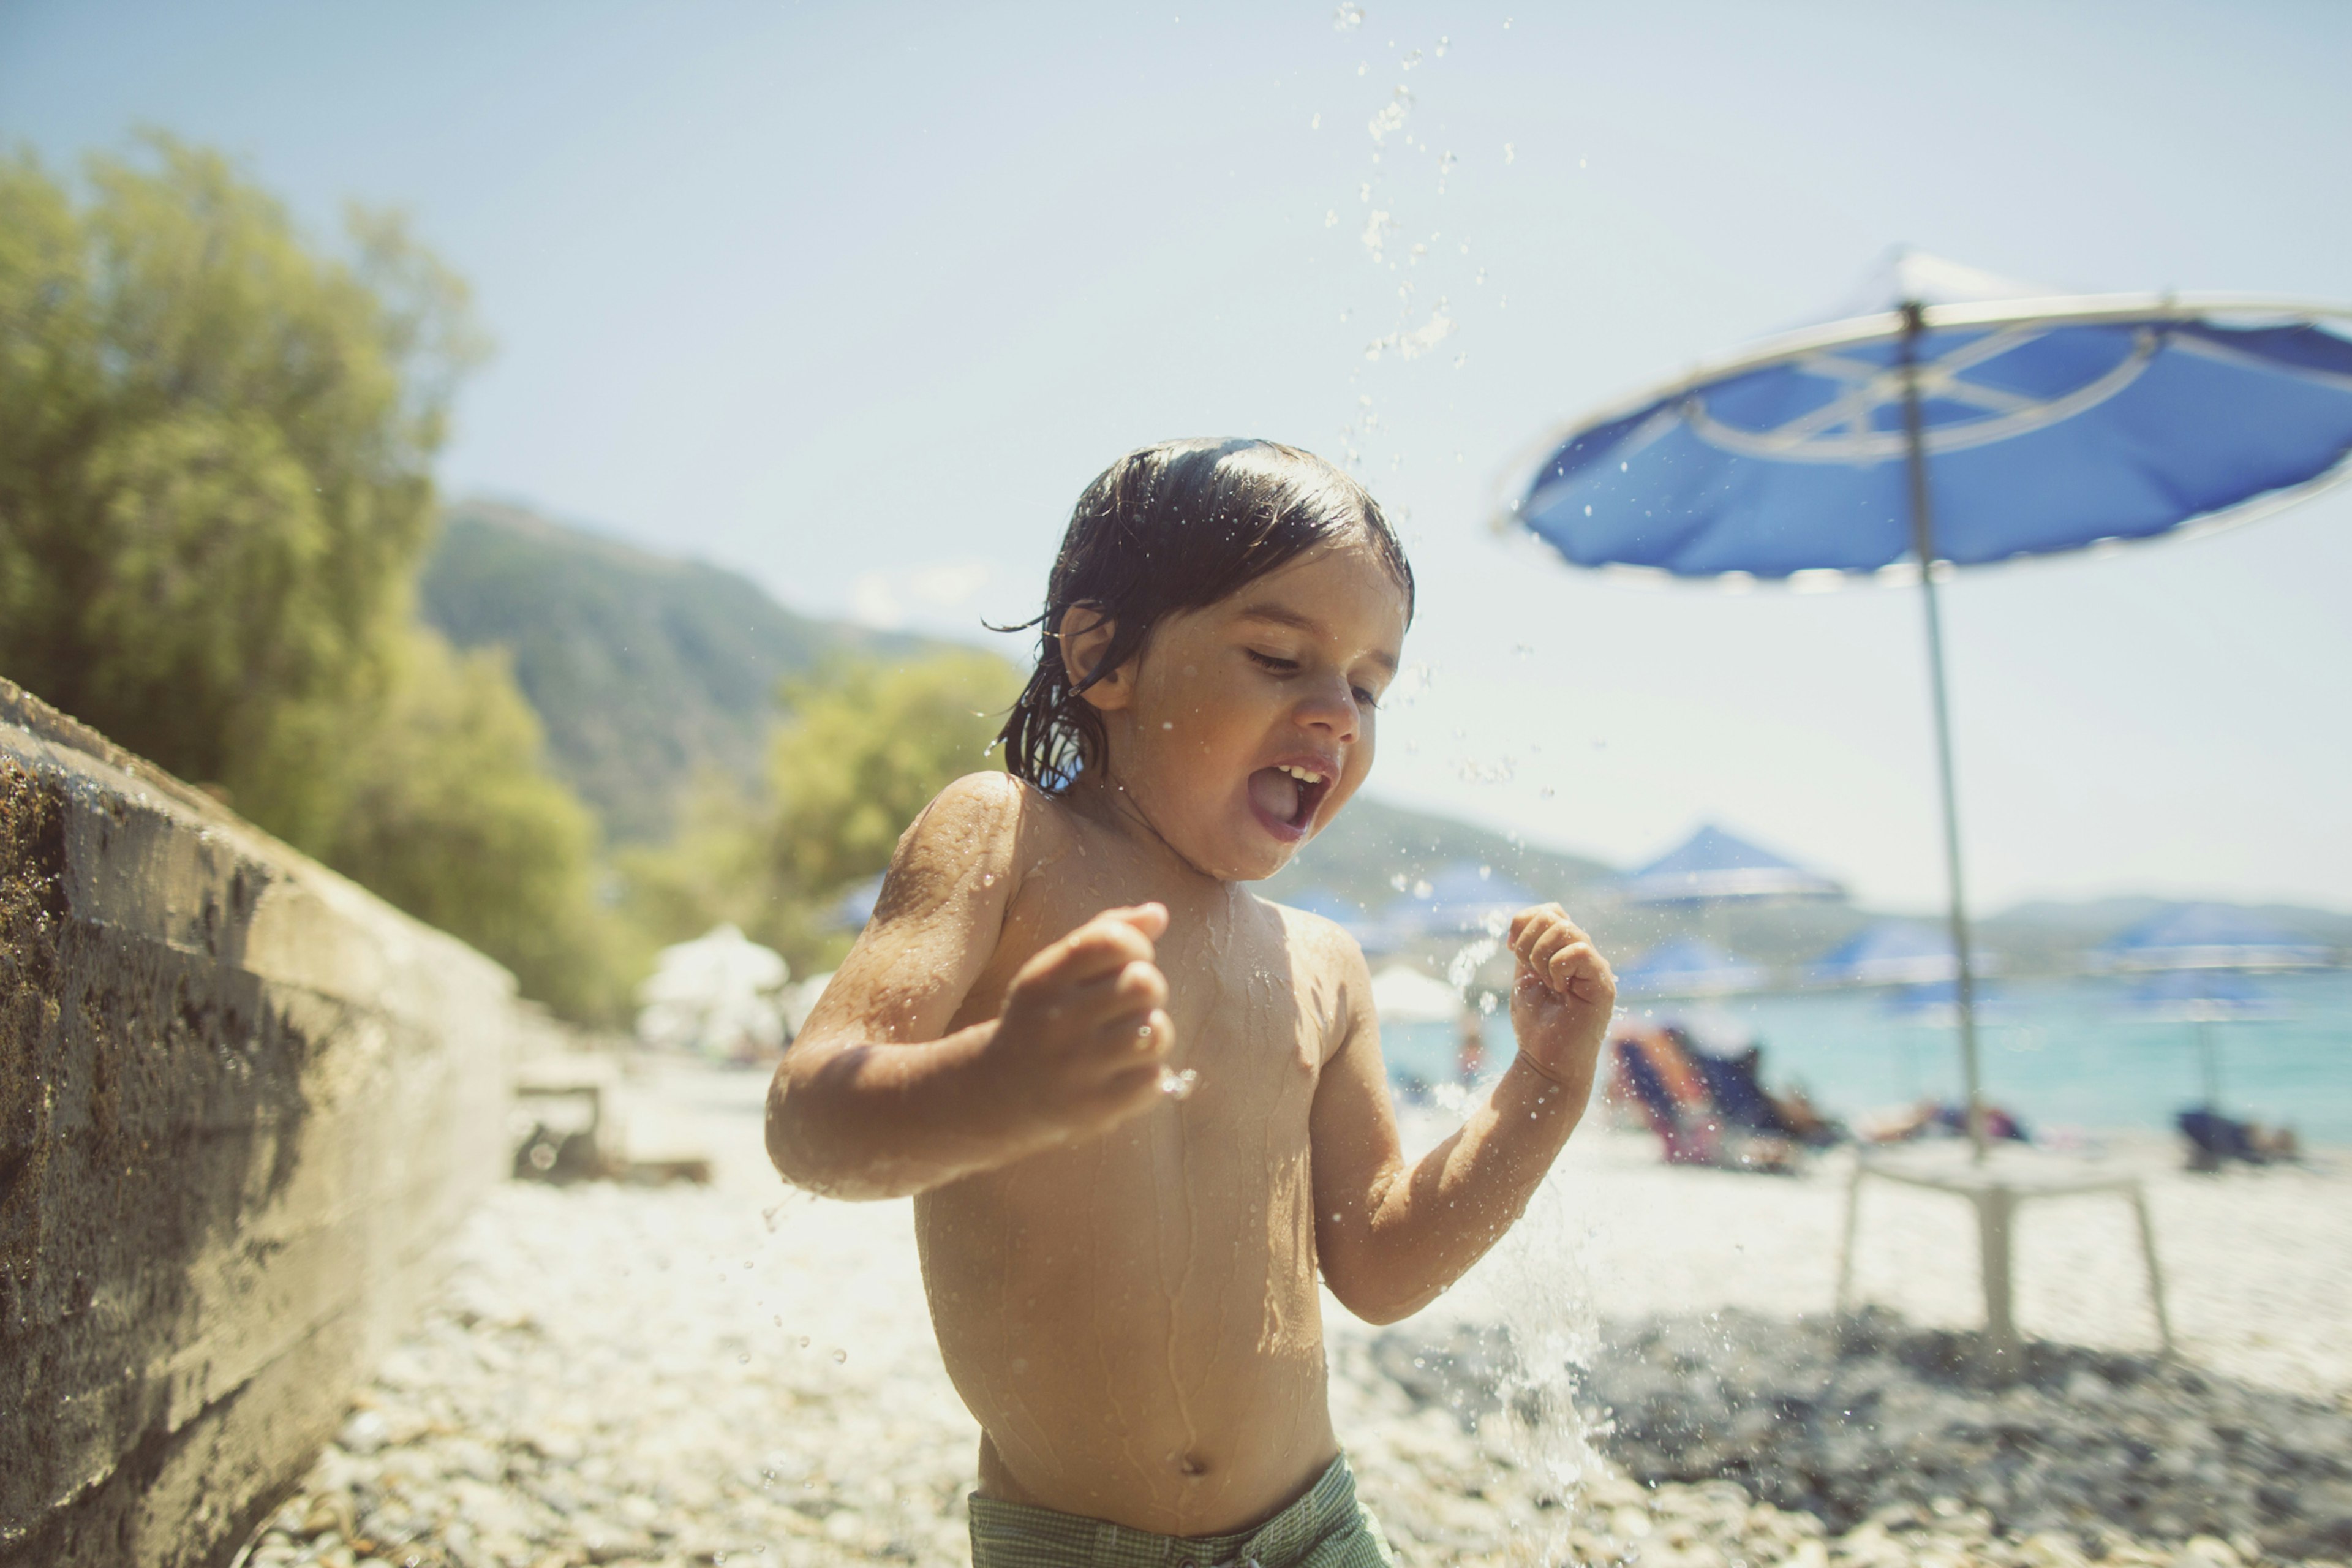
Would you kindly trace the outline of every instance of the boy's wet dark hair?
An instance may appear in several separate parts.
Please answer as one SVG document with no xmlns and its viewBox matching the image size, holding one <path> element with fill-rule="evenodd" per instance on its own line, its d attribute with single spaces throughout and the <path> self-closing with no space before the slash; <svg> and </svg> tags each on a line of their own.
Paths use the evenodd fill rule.
<svg viewBox="0 0 2352 1568">
<path fill-rule="evenodd" d="M 1355 534 L 1364 537 L 1403 590 L 1410 620 L 1415 586 L 1402 544 L 1369 493 L 1349 476 L 1304 450 L 1267 441 L 1193 439 L 1162 443 L 1129 453 L 1112 464 L 1086 490 L 1076 506 L 1050 577 L 1043 616 L 1003 631 L 1041 627 L 1037 666 L 1000 733 L 1009 772 L 1045 790 L 1057 793 L 1104 755 L 1105 733 L 1100 715 L 1082 696 L 1086 689 L 1136 658 L 1162 617 L 1211 605 L 1321 543 Z M 1074 683 L 1063 662 L 1058 630 L 1074 606 L 1093 610 L 1115 622 L 1112 638 L 1087 679 Z"/>
</svg>

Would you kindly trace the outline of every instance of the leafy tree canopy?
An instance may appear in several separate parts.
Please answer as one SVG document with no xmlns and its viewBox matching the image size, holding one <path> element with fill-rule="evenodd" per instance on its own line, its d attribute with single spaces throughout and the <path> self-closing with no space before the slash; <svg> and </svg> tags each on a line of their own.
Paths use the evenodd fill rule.
<svg viewBox="0 0 2352 1568">
<path fill-rule="evenodd" d="M 461 283 L 383 214 L 351 213 L 349 260 L 313 253 L 279 206 L 215 154 L 154 134 L 131 159 L 92 159 L 82 204 L 28 156 L 0 157 L 0 671 L 172 772 L 225 793 L 247 817 L 509 965 L 525 991 L 578 1016 L 617 1017 L 628 978 L 619 927 L 594 899 L 595 825 L 584 807 L 541 767 L 541 730 L 498 655 L 458 656 L 412 620 L 414 579 L 436 515 L 431 471 L 457 376 L 481 352 Z"/>
<path fill-rule="evenodd" d="M 764 794 L 751 799 L 719 778 L 705 781 L 675 842 L 660 850 L 632 850 L 622 857 L 629 908 L 638 926 L 656 941 L 684 941 L 724 919 L 782 952 L 802 973 L 836 963 L 850 937 L 833 923 L 832 911 L 845 890 L 887 867 L 899 836 L 943 785 L 968 773 L 1002 766 L 992 741 L 1023 679 L 1010 664 L 986 653 L 956 650 L 901 663 L 844 659 L 782 689 L 790 713 L 773 736 Z"/>
<path fill-rule="evenodd" d="M 387 706 L 325 858 L 398 907 L 497 957 L 516 973 L 521 991 L 573 1017 L 618 1018 L 625 1009 L 629 963 L 617 930 L 598 905 L 595 884 L 596 825 L 586 806 L 537 764 L 542 746 L 539 722 L 514 683 L 502 651 L 486 650 L 459 655 L 434 634 L 416 630 L 403 639 Z"/>
<path fill-rule="evenodd" d="M 462 285 L 385 214 L 350 214 L 351 260 L 313 255 L 279 206 L 218 156 L 154 134 L 133 158 L 94 157 L 82 205 L 27 155 L 0 158 L 0 670 L 182 777 L 225 787 L 246 814 L 303 848 L 320 850 L 333 835 L 344 780 L 331 737 L 358 704 L 382 698 L 390 674 L 383 658 L 407 620 L 414 568 L 430 535 L 435 506 L 430 463 L 443 438 L 455 379 L 480 353 Z"/>
<path fill-rule="evenodd" d="M 815 897 L 836 892 L 887 868 L 899 836 L 943 785 L 962 774 L 1003 765 L 993 740 L 1021 685 L 1017 672 L 1003 660 L 982 652 L 954 651 L 896 667 L 867 663 L 836 666 L 813 679 L 788 683 L 783 696 L 791 714 L 772 743 L 768 774 L 777 811 L 773 852 L 776 870 L 787 884 Z"/>
</svg>

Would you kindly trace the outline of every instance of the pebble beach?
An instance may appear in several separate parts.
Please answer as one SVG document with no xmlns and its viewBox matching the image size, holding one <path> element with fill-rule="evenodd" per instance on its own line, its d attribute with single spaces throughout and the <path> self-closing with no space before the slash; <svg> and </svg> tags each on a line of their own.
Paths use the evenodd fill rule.
<svg viewBox="0 0 2352 1568">
<path fill-rule="evenodd" d="M 2130 1209 L 2089 1195 L 2029 1206 L 2017 1233 L 2017 1318 L 2034 1343 L 2023 1378 L 1995 1385 L 1968 1372 L 1969 1335 L 1981 1320 L 1972 1215 L 1958 1199 L 1868 1184 L 1853 1272 L 1860 1317 L 1831 1317 L 1851 1154 L 1832 1153 L 1789 1177 L 1666 1168 L 1648 1136 L 1607 1129 L 1595 1111 L 1514 1237 L 1428 1310 L 1394 1328 L 1370 1329 L 1326 1301 L 1335 1418 L 1366 1497 L 1405 1563 L 1609 1563 L 1669 1568 L 2136 1564 L 2213 1568 L 2352 1559 L 2352 1159 L 2325 1152 L 2300 1165 L 2192 1176 L 2164 1139 L 2115 1138 L 2097 1163 L 2146 1182 L 2179 1356 L 2161 1361 Z M 919 1289 L 909 1205 L 840 1205 L 789 1193 L 769 1172 L 760 1142 L 761 1075 L 669 1064 L 640 1068 L 620 1095 L 632 1151 L 707 1154 L 709 1184 L 502 1183 L 457 1238 L 452 1270 L 410 1336 L 389 1353 L 303 1486 L 247 1547 L 244 1563 L 562 1568 L 583 1564 L 962 1563 L 977 1430 L 940 1370 Z M 1413 1112 L 1408 1142 L 1441 1135 L 1443 1113 Z"/>
</svg>

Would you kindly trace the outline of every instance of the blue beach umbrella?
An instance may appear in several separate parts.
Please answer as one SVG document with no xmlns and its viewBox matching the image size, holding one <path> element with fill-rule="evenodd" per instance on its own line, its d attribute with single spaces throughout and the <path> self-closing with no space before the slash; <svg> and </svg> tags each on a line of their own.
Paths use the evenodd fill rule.
<svg viewBox="0 0 2352 1568">
<path fill-rule="evenodd" d="M 1343 925 L 1360 923 L 1365 918 L 1361 909 L 1326 888 L 1317 886 L 1300 889 L 1278 901 Z"/>
<path fill-rule="evenodd" d="M 1768 340 L 1627 398 L 1548 437 L 1513 491 L 1504 523 L 1528 529 L 1575 564 L 1672 577 L 1834 586 L 1859 577 L 1919 584 L 1926 611 L 1962 1059 L 1977 1153 L 1985 1150 L 1968 930 L 1936 584 L 1952 568 L 2211 531 L 2306 498 L 2352 473 L 2352 342 L 2320 325 L 2352 319 L 2352 309 L 2256 296 L 2053 295 L 1913 252 L 1896 254 L 1874 310 Z"/>
<path fill-rule="evenodd" d="M 2219 1024 L 2280 1017 L 2284 1012 L 2275 995 L 2233 971 L 2206 967 L 2176 969 L 2152 975 L 2136 986 L 2126 1005 L 2131 1015 L 2153 1022 L 2188 1025 L 2192 1027 L 2200 1062 L 2205 1110 L 2218 1110 L 2220 1101 L 2219 1054 L 2212 1029 Z"/>
<path fill-rule="evenodd" d="M 885 880 L 884 874 L 877 873 L 852 886 L 839 896 L 828 912 L 827 924 L 834 930 L 860 931 L 869 922 L 877 905 Z"/>
<path fill-rule="evenodd" d="M 1708 824 L 1678 847 L 1628 875 L 1620 888 L 1627 902 L 1640 904 L 1694 904 L 1753 900 L 1835 899 L 1844 896 L 1843 885 Z"/>
<path fill-rule="evenodd" d="M 1369 952 L 1385 952 L 1397 945 L 1386 923 L 1373 919 L 1360 906 L 1327 889 L 1318 886 L 1298 890 L 1276 901 L 1329 920 L 1340 926 Z"/>
<path fill-rule="evenodd" d="M 1830 985 L 1951 985 L 1958 968 L 1949 934 L 1909 921 L 1882 921 L 1862 930 L 1810 967 L 1809 977 L 1816 984 Z M 1975 964 L 1980 975 L 1984 966 L 1980 959 Z"/>
<path fill-rule="evenodd" d="M 2215 902 L 2171 905 L 2100 945 L 2091 956 L 2098 966 L 2113 971 L 2274 970 L 2316 967 L 2327 963 L 2328 950 L 2243 910 Z"/>
<path fill-rule="evenodd" d="M 1887 994 L 1883 1004 L 1884 1013 L 1900 1022 L 1914 1024 L 1936 1024 L 1949 1028 L 1957 1017 L 1958 985 L 1950 974 L 1948 952 L 1947 977 L 1941 980 L 1903 984 Z M 1972 1004 L 1978 1022 L 1999 1021 L 2011 1011 L 2007 1004 L 1997 993 L 1990 993 L 1981 983 L 1972 988 Z"/>
<path fill-rule="evenodd" d="M 1761 989 L 1769 977 L 1766 969 L 1746 962 L 1714 944 L 1696 938 L 1672 939 L 1643 952 L 1618 973 L 1619 988 L 1628 996 L 1701 996 L 1730 994 Z"/>
</svg>

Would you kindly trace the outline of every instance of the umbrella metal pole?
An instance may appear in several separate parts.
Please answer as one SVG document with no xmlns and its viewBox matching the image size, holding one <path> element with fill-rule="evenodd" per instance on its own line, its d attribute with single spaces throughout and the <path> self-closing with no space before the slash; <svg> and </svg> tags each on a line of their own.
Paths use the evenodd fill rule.
<svg viewBox="0 0 2352 1568">
<path fill-rule="evenodd" d="M 1987 1156 L 1986 1121 L 1981 1093 L 1970 947 L 1965 901 L 1951 738 L 1938 603 L 1932 571 L 1935 555 L 1933 517 L 1916 362 L 1917 341 L 1924 331 L 1920 304 L 1912 301 L 1904 306 L 1905 325 L 1900 343 L 1913 544 L 1920 565 L 1939 770 L 1949 902 L 1949 924 L 1956 963 L 1955 993 L 1963 1067 L 1967 1125 L 1975 1161 L 1981 1163 Z"/>
<path fill-rule="evenodd" d="M 2218 1058 L 2211 1037 L 2212 1024 L 2209 1019 L 2198 1018 L 2195 1023 L 2200 1051 L 2205 1109 L 2218 1112 L 2220 1105 Z"/>
</svg>

